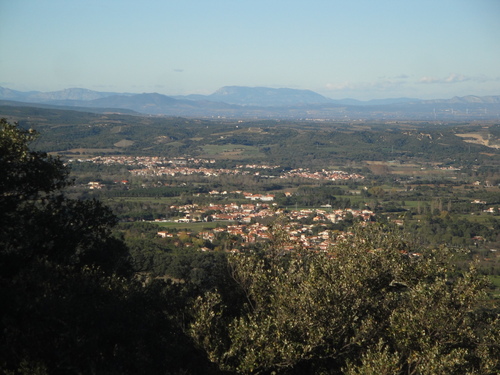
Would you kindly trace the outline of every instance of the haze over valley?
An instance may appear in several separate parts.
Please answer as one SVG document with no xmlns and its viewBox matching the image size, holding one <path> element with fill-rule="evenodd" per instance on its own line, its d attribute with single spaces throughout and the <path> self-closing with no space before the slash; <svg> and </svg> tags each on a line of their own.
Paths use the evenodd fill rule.
<svg viewBox="0 0 500 375">
<path fill-rule="evenodd" d="M 278 89 L 262 87 L 248 87 L 231 86 L 224 87 L 209 95 L 168 96 L 155 93 L 144 93 L 140 94 L 126 93 L 101 92 L 78 88 L 74 88 L 51 92 L 39 92 L 33 91 L 23 92 L 0 87 L 0 100 L 36 104 L 48 106 L 59 106 L 86 109 L 131 110 L 142 114 L 210 118 L 218 117 L 227 118 L 262 118 L 344 120 L 374 119 L 381 120 L 457 120 L 498 119 L 500 115 L 500 95 L 480 97 L 472 95 L 447 99 L 423 100 L 412 98 L 396 98 L 361 101 L 352 99 L 334 100 L 309 90 L 301 90 L 284 88 Z"/>
</svg>

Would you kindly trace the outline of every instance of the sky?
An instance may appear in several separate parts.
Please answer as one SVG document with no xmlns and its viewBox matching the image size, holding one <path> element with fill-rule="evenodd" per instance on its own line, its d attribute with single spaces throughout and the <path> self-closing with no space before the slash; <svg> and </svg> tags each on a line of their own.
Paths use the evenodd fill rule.
<svg viewBox="0 0 500 375">
<path fill-rule="evenodd" d="M 136 93 L 155 92 L 168 95 L 209 94 L 224 86 L 239 86 L 308 89 L 333 99 L 352 98 L 360 100 L 403 97 L 431 99 L 470 95 L 500 95 L 500 0 L 210 0 L 0 0 L 0 86 L 22 91 L 53 91 L 75 87 L 99 91 Z"/>
</svg>

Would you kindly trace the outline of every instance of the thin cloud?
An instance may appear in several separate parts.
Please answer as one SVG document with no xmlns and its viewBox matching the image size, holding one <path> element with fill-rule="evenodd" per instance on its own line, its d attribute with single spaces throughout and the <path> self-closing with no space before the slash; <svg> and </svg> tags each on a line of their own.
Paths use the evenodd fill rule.
<svg viewBox="0 0 500 375">
<path fill-rule="evenodd" d="M 420 78 L 418 82 L 424 84 L 448 84 L 459 83 L 468 81 L 473 80 L 473 78 L 465 76 L 466 75 L 452 73 L 448 77 L 442 78 L 438 78 L 430 76 L 425 76 L 421 78 Z"/>
<path fill-rule="evenodd" d="M 400 78 L 396 79 L 383 79 L 371 82 L 356 82 L 356 83 L 348 81 L 336 83 L 329 83 L 325 85 L 325 89 L 332 91 L 344 91 L 348 90 L 355 91 L 371 90 L 382 91 L 390 91 L 396 88 L 398 88 L 406 84 L 406 82 Z"/>
<path fill-rule="evenodd" d="M 184 69 L 173 69 L 173 71 L 177 73 L 181 73 L 184 72 Z"/>
<path fill-rule="evenodd" d="M 428 76 L 423 76 L 425 77 L 421 77 L 418 82 L 423 84 L 427 84 L 438 83 L 441 81 L 439 79 L 434 77 Z"/>
<path fill-rule="evenodd" d="M 468 81 L 472 79 L 463 75 L 451 74 L 444 80 L 448 83 L 454 83 Z"/>
</svg>

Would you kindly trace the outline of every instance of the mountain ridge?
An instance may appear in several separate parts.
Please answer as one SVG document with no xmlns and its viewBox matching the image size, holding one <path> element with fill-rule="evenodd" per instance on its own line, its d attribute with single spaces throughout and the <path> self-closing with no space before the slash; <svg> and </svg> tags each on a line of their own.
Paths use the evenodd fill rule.
<svg viewBox="0 0 500 375">
<path fill-rule="evenodd" d="M 149 115 L 159 115 L 193 117 L 265 118 L 338 119 L 360 118 L 393 119 L 411 118 L 416 119 L 432 119 L 458 117 L 463 119 L 482 118 L 500 118 L 500 96 L 479 96 L 471 95 L 446 99 L 423 100 L 411 98 L 395 98 L 360 101 L 353 99 L 334 100 L 323 96 L 310 90 L 301 90 L 285 88 L 248 87 L 242 86 L 225 86 L 209 95 L 169 96 L 157 93 L 144 93 L 140 94 L 124 93 L 102 92 L 79 88 L 72 88 L 44 93 L 37 91 L 23 92 L 0 87 L 0 99 L 35 104 L 89 108 L 112 108 L 130 110 Z"/>
</svg>

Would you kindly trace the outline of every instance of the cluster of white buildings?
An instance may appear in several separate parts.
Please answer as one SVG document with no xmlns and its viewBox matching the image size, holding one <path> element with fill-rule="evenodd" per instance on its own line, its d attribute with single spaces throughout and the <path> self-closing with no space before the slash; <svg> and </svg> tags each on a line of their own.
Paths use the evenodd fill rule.
<svg viewBox="0 0 500 375">
<path fill-rule="evenodd" d="M 207 206 L 201 207 L 196 204 L 169 207 L 183 215 L 175 221 L 183 223 L 201 221 L 203 216 L 205 221 L 233 222 L 225 227 L 215 228 L 198 233 L 198 237 L 204 240 L 215 241 L 219 233 L 224 233 L 238 237 L 243 244 L 268 240 L 270 236 L 268 226 L 261 223 L 267 221 L 262 219 L 269 218 L 273 219 L 283 214 L 283 210 L 278 210 L 266 203 L 254 203 L 242 204 L 231 203 L 227 204 L 211 204 Z M 317 248 L 325 251 L 333 243 L 332 232 L 321 228 L 326 227 L 328 223 L 336 223 L 345 219 L 347 215 L 369 222 L 375 215 L 371 210 L 354 210 L 350 209 L 329 211 L 320 209 L 306 209 L 292 211 L 287 213 L 287 222 L 283 228 L 289 235 L 290 243 L 297 243 L 306 248 Z M 162 237 L 173 237 L 168 231 L 161 231 L 157 234 Z M 301 224 L 300 219 L 312 219 L 312 224 Z"/>
<path fill-rule="evenodd" d="M 169 158 L 156 156 L 116 156 L 100 156 L 84 159 L 73 159 L 69 160 L 70 163 L 83 162 L 106 165 L 113 165 L 136 166 L 140 168 L 130 170 L 131 174 L 139 176 L 165 176 L 188 175 L 198 174 L 208 177 L 217 177 L 221 175 L 239 174 L 261 176 L 260 170 L 271 170 L 281 168 L 277 165 L 256 164 L 238 165 L 234 169 L 214 168 L 207 167 L 199 165 L 210 165 L 215 163 L 215 159 L 189 158 Z M 323 169 L 320 171 L 312 171 L 306 168 L 300 168 L 280 173 L 279 178 L 290 178 L 295 177 L 319 180 L 325 180 L 336 181 L 365 179 L 362 175 L 340 171 L 331 171 Z M 266 176 L 269 177 L 277 177 L 279 176 Z"/>
<path fill-rule="evenodd" d="M 311 171 L 306 168 L 299 168 L 286 172 L 279 177 L 282 178 L 288 178 L 295 177 L 311 179 L 320 180 L 329 180 L 333 181 L 352 180 L 359 180 L 364 179 L 364 176 L 354 173 L 349 173 L 342 171 L 331 171 L 323 169 L 320 171 Z"/>
</svg>

